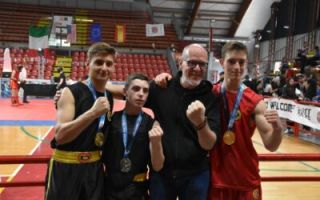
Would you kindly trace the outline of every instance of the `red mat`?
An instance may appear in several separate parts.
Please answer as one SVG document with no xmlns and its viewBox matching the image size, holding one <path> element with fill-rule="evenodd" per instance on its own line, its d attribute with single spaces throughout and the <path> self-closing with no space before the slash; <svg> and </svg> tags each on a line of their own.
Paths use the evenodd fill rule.
<svg viewBox="0 0 320 200">
<path fill-rule="evenodd" d="M 55 120 L 56 114 L 56 110 L 52 99 L 47 100 L 29 99 L 30 103 L 28 104 L 24 104 L 20 106 L 11 106 L 11 101 L 8 99 L 0 99 L 0 120 Z"/>
<path fill-rule="evenodd" d="M 56 118 L 56 110 L 52 99 L 46 100 L 28 100 L 31 102 L 28 104 L 24 104 L 20 106 L 15 107 L 10 105 L 12 104 L 11 103 L 9 99 L 0 99 L 0 120 L 55 120 Z M 114 111 L 118 111 L 124 108 L 124 101 L 119 100 L 115 100 Z M 148 114 L 152 115 L 152 111 L 149 109 L 144 109 Z"/>
</svg>

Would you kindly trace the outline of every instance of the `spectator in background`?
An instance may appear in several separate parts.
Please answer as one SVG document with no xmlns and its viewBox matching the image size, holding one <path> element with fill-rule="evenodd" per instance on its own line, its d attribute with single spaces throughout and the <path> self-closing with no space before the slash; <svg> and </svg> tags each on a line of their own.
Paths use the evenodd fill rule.
<svg viewBox="0 0 320 200">
<path fill-rule="evenodd" d="M 282 60 L 280 70 L 281 75 L 285 75 L 287 70 L 288 70 L 289 66 L 288 61 L 286 57 L 283 57 Z"/>
<path fill-rule="evenodd" d="M 304 94 L 305 100 L 312 101 L 312 100 L 316 95 L 317 97 L 317 81 L 313 75 L 307 80 L 306 79 L 305 88 L 305 92 Z"/>
<path fill-rule="evenodd" d="M 15 106 L 22 105 L 19 101 L 18 90 L 19 92 L 19 75 L 23 67 L 23 66 L 19 65 L 21 66 L 17 66 L 17 68 L 12 71 L 10 83 L 11 91 L 11 100 L 12 106 Z"/>
<path fill-rule="evenodd" d="M 154 53 L 156 52 L 156 43 L 154 41 L 152 44 L 152 48 Z"/>
<path fill-rule="evenodd" d="M 272 90 L 271 79 L 269 78 L 265 78 L 264 80 L 264 84 L 263 93 L 261 93 L 265 96 L 272 96 Z"/>
<path fill-rule="evenodd" d="M 320 58 L 320 53 L 319 46 L 315 46 L 315 56 L 314 56 L 316 60 L 319 60 Z"/>
<path fill-rule="evenodd" d="M 306 55 L 306 50 L 304 49 L 299 49 L 298 52 L 297 57 L 299 57 L 295 60 L 296 66 L 297 68 L 298 66 L 301 70 L 300 71 L 300 73 L 304 73 L 304 71 L 308 61 Z M 289 77 L 291 77 L 290 75 Z"/>
<path fill-rule="evenodd" d="M 219 80 L 214 84 L 218 84 L 223 82 L 224 78 L 224 71 L 221 71 L 219 74 Z"/>
<path fill-rule="evenodd" d="M 284 98 L 291 99 L 295 100 L 299 98 L 298 97 L 296 94 L 296 89 L 295 85 L 294 78 L 289 78 L 286 85 L 285 85 L 283 89 L 282 96 Z"/>
<path fill-rule="evenodd" d="M 58 90 L 60 90 L 64 88 L 64 86 L 65 88 L 67 84 L 66 83 L 66 77 L 65 75 L 62 67 L 58 67 L 57 70 L 59 73 L 59 82 L 56 88 Z"/>
<path fill-rule="evenodd" d="M 316 95 L 313 99 L 313 101 L 320 102 L 320 81 L 318 81 L 317 88 L 317 97 Z"/>
<path fill-rule="evenodd" d="M 246 75 L 245 76 L 243 83 L 244 84 L 248 87 L 254 91 L 255 91 L 255 89 L 253 81 L 251 81 L 249 75 L 248 74 Z"/>
<path fill-rule="evenodd" d="M 25 87 L 27 76 L 27 72 L 26 65 L 23 65 L 21 71 L 19 75 L 20 86 L 20 90 L 22 90 L 23 102 L 24 103 L 29 103 L 28 99 L 27 101 L 27 96 L 25 91 Z"/>
<path fill-rule="evenodd" d="M 175 44 L 173 42 L 172 44 L 171 42 L 170 49 L 173 55 L 173 57 L 176 52 Z"/>
</svg>

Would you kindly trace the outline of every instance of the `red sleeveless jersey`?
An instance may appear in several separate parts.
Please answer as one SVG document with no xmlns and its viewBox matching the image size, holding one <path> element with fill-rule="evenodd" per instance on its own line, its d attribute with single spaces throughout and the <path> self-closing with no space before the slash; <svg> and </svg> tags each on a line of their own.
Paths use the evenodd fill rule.
<svg viewBox="0 0 320 200">
<path fill-rule="evenodd" d="M 252 137 L 256 126 L 253 119 L 253 112 L 257 104 L 262 100 L 262 96 L 257 94 L 246 86 L 238 109 L 242 115 L 235 120 L 233 127 L 236 137 L 235 143 L 231 145 L 225 144 L 222 140 L 214 146 L 210 153 L 211 173 L 211 179 L 212 187 L 221 188 L 231 188 L 241 190 L 249 190 L 257 187 L 260 183 L 258 155 L 254 148 L 251 137 Z M 224 109 L 222 95 L 220 92 L 221 85 L 219 84 L 213 86 L 213 92 L 221 97 L 220 101 L 221 119 L 223 126 L 221 130 L 225 133 L 227 126 L 226 116 Z M 226 92 L 227 100 L 230 113 L 235 103 L 237 94 L 235 93 Z"/>
</svg>

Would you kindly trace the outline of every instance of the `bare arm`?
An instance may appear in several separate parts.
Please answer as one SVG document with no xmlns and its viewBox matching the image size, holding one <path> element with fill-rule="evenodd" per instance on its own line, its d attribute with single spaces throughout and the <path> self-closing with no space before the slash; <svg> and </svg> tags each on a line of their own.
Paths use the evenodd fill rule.
<svg viewBox="0 0 320 200">
<path fill-rule="evenodd" d="M 150 142 L 149 145 L 151 157 L 152 168 L 156 171 L 160 171 L 163 167 L 164 162 L 165 158 L 163 152 L 162 141 L 161 141 L 163 133 L 163 132 L 158 122 L 155 122 L 152 129 L 149 132 L 149 138 Z"/>
<path fill-rule="evenodd" d="M 217 139 L 216 133 L 212 131 L 209 126 L 207 122 L 205 122 L 206 124 L 203 129 L 197 130 L 198 140 L 200 144 L 201 147 L 206 150 L 211 150 L 215 144 Z"/>
<path fill-rule="evenodd" d="M 217 138 L 216 133 L 211 130 L 209 126 L 205 117 L 205 108 L 203 104 L 200 101 L 196 100 L 189 105 L 187 111 L 186 111 L 188 119 L 190 120 L 192 124 L 196 127 L 198 138 L 199 143 L 202 148 L 206 150 L 208 150 L 212 149 L 216 142 Z"/>
<path fill-rule="evenodd" d="M 260 101 L 257 105 L 254 111 L 255 117 L 255 122 L 263 142 L 266 149 L 273 152 L 277 150 L 282 140 L 282 134 L 283 130 L 280 119 L 276 110 L 267 110 L 264 102 Z"/>
<path fill-rule="evenodd" d="M 79 136 L 81 132 L 91 124 L 96 118 L 105 113 L 109 110 L 109 103 L 105 97 L 98 98 L 92 108 L 75 119 L 74 120 L 75 112 L 75 101 L 73 96 L 69 88 L 65 88 L 62 92 L 61 96 L 57 103 L 57 124 L 55 128 L 56 132 L 55 134 L 55 138 L 58 144 L 64 144 L 72 141 Z"/>
<path fill-rule="evenodd" d="M 168 73 L 160 73 L 162 74 L 158 74 L 154 79 L 155 83 L 160 87 L 162 88 L 166 88 L 168 83 L 168 81 L 172 79 L 172 76 Z"/>
<path fill-rule="evenodd" d="M 107 82 L 105 89 L 106 87 L 106 90 L 110 92 L 111 94 L 112 92 L 113 97 L 117 99 L 123 99 L 124 95 L 124 86 L 122 85 L 115 85 L 108 83 Z"/>
</svg>

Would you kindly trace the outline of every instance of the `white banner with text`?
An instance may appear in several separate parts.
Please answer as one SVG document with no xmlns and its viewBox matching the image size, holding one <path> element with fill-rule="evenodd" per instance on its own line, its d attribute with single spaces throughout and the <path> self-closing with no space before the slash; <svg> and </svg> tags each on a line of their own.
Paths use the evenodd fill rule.
<svg viewBox="0 0 320 200">
<path fill-rule="evenodd" d="M 288 119 L 295 122 L 320 130 L 320 107 L 318 107 L 310 105 L 299 104 L 296 102 L 291 100 L 278 98 L 266 98 L 264 100 L 267 105 L 267 108 L 270 109 L 277 110 L 280 117 L 283 118 Z"/>
</svg>

